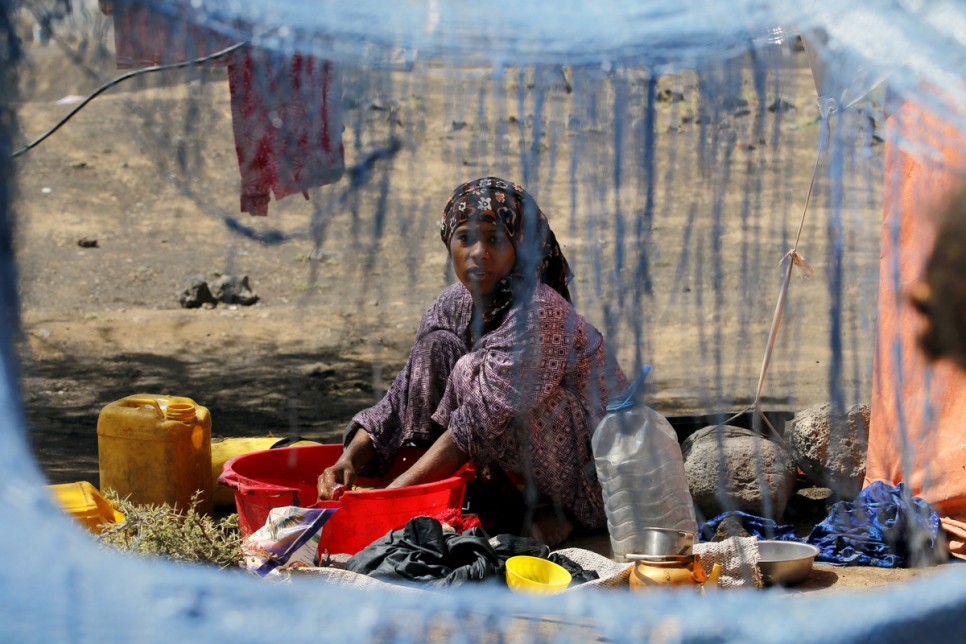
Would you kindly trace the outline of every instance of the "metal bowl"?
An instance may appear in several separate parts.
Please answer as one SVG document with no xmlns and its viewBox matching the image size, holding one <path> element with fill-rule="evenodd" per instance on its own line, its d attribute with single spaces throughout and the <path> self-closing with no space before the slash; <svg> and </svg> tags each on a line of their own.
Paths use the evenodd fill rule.
<svg viewBox="0 0 966 644">
<path fill-rule="evenodd" d="M 643 550 L 641 554 L 651 557 L 670 557 L 688 555 L 692 554 L 692 548 L 694 541 L 694 533 L 672 529 L 656 528 L 646 528 L 642 531 L 643 543 Z"/>
<path fill-rule="evenodd" d="M 803 582 L 810 576 L 815 558 L 819 551 L 817 547 L 809 544 L 783 541 L 764 540 L 757 543 L 760 557 L 758 565 L 765 585 L 791 586 Z"/>
</svg>

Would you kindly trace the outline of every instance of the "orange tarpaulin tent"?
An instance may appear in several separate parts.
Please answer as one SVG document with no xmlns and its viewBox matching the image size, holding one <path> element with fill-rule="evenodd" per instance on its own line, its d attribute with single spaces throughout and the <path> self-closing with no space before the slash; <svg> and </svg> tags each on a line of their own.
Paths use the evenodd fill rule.
<svg viewBox="0 0 966 644">
<path fill-rule="evenodd" d="M 922 106 L 908 102 L 886 119 L 884 207 L 876 347 L 875 351 L 868 458 L 865 485 L 877 480 L 893 484 L 906 481 L 914 495 L 920 496 L 938 511 L 950 536 L 950 552 L 966 559 L 966 373 L 944 359 L 930 366 L 915 344 L 922 320 L 905 295 L 908 287 L 922 276 L 935 236 L 935 213 L 952 193 L 961 188 L 966 170 L 966 135 Z"/>
</svg>

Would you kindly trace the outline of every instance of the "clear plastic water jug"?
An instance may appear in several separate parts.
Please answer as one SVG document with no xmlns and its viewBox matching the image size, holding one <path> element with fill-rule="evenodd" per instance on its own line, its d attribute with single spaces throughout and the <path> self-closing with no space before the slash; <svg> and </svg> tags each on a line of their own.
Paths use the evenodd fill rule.
<svg viewBox="0 0 966 644">
<path fill-rule="evenodd" d="M 641 402 L 644 380 L 650 368 L 646 368 L 628 391 L 613 397 L 615 401 L 608 406 L 608 412 L 596 429 L 591 443 L 601 486 L 613 552 L 617 561 L 626 561 L 625 554 L 643 553 L 643 533 L 645 528 L 664 528 L 697 533 L 697 523 L 677 436 L 667 419 Z"/>
</svg>

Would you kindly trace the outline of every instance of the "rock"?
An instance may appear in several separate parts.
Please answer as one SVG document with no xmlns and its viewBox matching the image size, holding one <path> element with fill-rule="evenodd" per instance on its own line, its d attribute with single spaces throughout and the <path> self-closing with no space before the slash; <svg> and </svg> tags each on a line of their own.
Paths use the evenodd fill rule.
<svg viewBox="0 0 966 644">
<path fill-rule="evenodd" d="M 214 280 L 210 286 L 211 291 L 216 300 L 228 304 L 239 304 L 245 306 L 249 306 L 256 303 L 259 299 L 258 295 L 254 294 L 250 288 L 247 275 L 237 276 L 223 275 Z"/>
<path fill-rule="evenodd" d="M 798 524 L 806 524 L 815 525 L 826 518 L 833 503 L 832 493 L 831 489 L 820 487 L 799 488 L 791 498 L 786 508 L 786 519 L 790 522 Z"/>
<path fill-rule="evenodd" d="M 206 281 L 203 277 L 197 276 L 191 279 L 188 288 L 180 294 L 179 300 L 183 308 L 199 308 L 205 305 L 213 305 L 218 302 L 211 292 Z"/>
<path fill-rule="evenodd" d="M 360 392 L 371 393 L 374 389 L 372 383 L 360 380 L 348 380 L 334 383 L 332 386 L 332 391 L 355 392 Z"/>
<path fill-rule="evenodd" d="M 299 366 L 298 371 L 302 376 L 309 377 L 328 377 L 336 375 L 336 370 L 330 365 L 323 363 L 314 363 Z"/>
<path fill-rule="evenodd" d="M 723 110 L 734 111 L 744 108 L 747 108 L 749 104 L 747 100 L 738 96 L 727 96 L 722 99 L 721 103 Z"/>
<path fill-rule="evenodd" d="M 767 108 L 770 112 L 774 113 L 778 112 L 783 113 L 792 110 L 797 110 L 796 106 L 788 101 L 779 97 L 774 100 Z"/>
<path fill-rule="evenodd" d="M 655 97 L 658 102 L 680 102 L 685 100 L 685 97 L 681 91 L 677 90 L 673 90 L 670 88 L 666 88 L 656 93 Z"/>
<path fill-rule="evenodd" d="M 735 516 L 727 516 L 719 525 L 711 541 L 718 542 L 726 540 L 733 537 L 746 537 L 751 536 L 744 528 L 739 518 Z"/>
<path fill-rule="evenodd" d="M 322 262 L 329 265 L 333 265 L 338 264 L 342 256 L 341 252 L 334 251 L 322 250 L 321 248 L 315 247 L 308 256 L 309 259 Z"/>
<path fill-rule="evenodd" d="M 810 502 L 827 502 L 832 495 L 832 491 L 828 488 L 820 487 L 808 487 L 806 488 L 802 488 L 796 491 L 796 497 L 800 497 L 809 501 Z"/>
<path fill-rule="evenodd" d="M 746 429 L 726 425 L 706 427 L 689 436 L 682 445 L 685 469 L 693 501 L 702 514 L 708 519 L 725 511 L 738 510 L 759 516 L 780 519 L 794 490 L 797 473 L 794 461 L 781 445 Z M 770 508 L 766 514 L 766 497 Z"/>
<path fill-rule="evenodd" d="M 77 246 L 84 248 L 99 248 L 98 239 L 94 238 L 83 237 L 77 241 Z"/>
<path fill-rule="evenodd" d="M 866 405 L 854 405 L 847 410 L 844 418 L 832 419 L 831 404 L 824 403 L 798 413 L 793 420 L 789 434 L 789 446 L 792 458 L 807 476 L 818 484 L 832 489 L 839 499 L 853 500 L 861 490 L 864 483 L 869 430 L 870 410 Z"/>
</svg>

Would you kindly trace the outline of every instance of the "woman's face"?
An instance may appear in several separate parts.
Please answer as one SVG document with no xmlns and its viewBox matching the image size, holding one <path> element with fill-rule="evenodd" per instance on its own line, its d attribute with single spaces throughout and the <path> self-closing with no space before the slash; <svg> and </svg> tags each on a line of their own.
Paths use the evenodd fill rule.
<svg viewBox="0 0 966 644">
<path fill-rule="evenodd" d="M 473 219 L 458 226 L 452 235 L 449 247 L 455 273 L 460 281 L 473 295 L 475 299 L 487 300 L 492 296 L 497 283 L 510 274 L 515 262 L 515 250 L 503 227 L 485 220 Z"/>
</svg>

